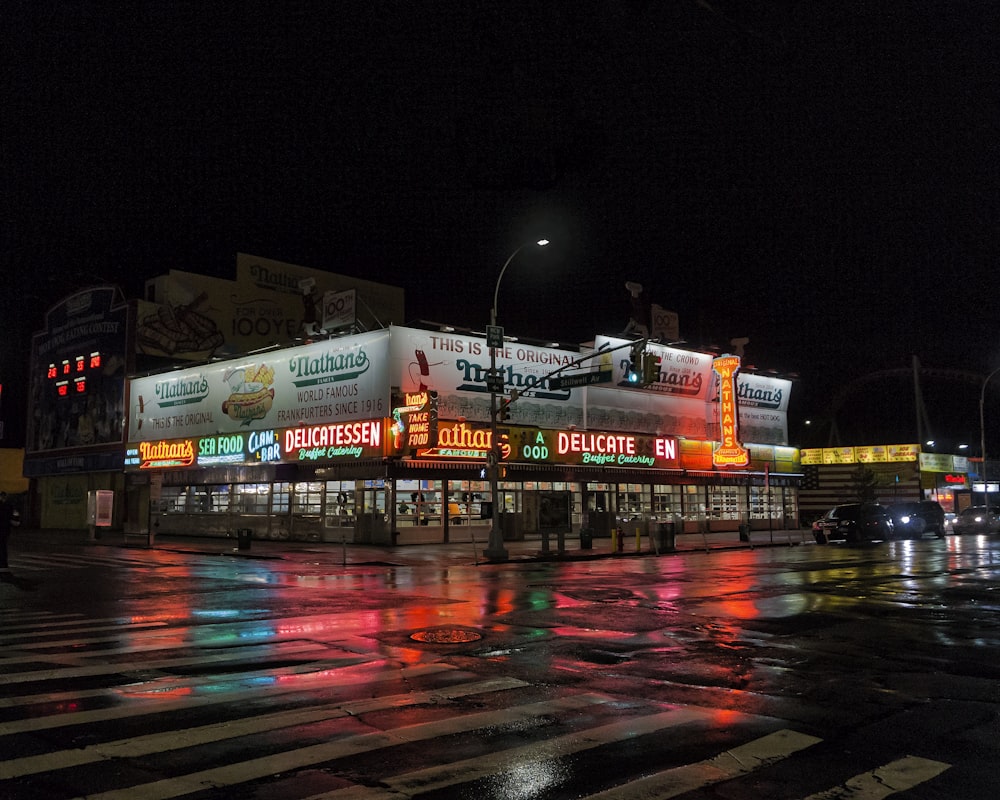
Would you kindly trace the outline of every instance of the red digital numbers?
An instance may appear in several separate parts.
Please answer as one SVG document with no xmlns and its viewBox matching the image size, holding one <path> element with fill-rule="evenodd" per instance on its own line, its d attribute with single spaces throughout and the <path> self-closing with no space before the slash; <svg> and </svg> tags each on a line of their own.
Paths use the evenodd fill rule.
<svg viewBox="0 0 1000 800">
<path fill-rule="evenodd" d="M 79 395 L 84 394 L 88 391 L 88 371 L 101 369 L 102 361 L 102 356 L 100 352 L 92 352 L 88 355 L 78 355 L 70 359 L 65 359 L 58 363 L 50 363 L 47 368 L 46 378 L 55 382 L 56 393 L 58 397 L 67 397 L 73 394 Z M 68 377 L 72 375 L 72 390 Z"/>
</svg>

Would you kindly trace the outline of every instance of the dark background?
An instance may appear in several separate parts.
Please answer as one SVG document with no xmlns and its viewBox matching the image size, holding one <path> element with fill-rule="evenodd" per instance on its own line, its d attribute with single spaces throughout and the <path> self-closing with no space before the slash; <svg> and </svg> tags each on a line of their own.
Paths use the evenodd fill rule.
<svg viewBox="0 0 1000 800">
<path fill-rule="evenodd" d="M 519 244 L 545 234 L 553 245 L 521 253 L 503 278 L 497 315 L 509 334 L 545 340 L 580 341 L 625 329 L 630 309 L 625 280 L 641 282 L 649 299 L 679 313 L 681 336 L 696 347 L 748 336 L 747 362 L 795 375 L 791 443 L 824 445 L 831 439 L 830 406 L 838 389 L 853 389 L 834 426 L 842 444 L 917 440 L 912 358 L 932 370 L 921 377 L 930 433 L 943 442 L 978 444 L 981 377 L 1000 363 L 994 267 L 998 262 L 1000 82 L 997 60 L 1000 15 L 995 2 L 773 3 L 709 0 L 551 3 L 444 2 L 363 4 L 343 3 L 26 3 L 8 5 L 0 35 L 3 58 L 2 195 L 4 445 L 18 444 L 29 337 L 48 306 L 75 288 L 111 280 L 136 297 L 145 279 L 174 268 L 232 278 L 237 251 L 403 286 L 408 317 L 483 328 L 500 266 Z M 989 423 L 992 450 L 1000 444 L 1000 424 Z M 875 382 L 862 379 L 884 369 L 898 371 Z M 987 417 L 1000 395 L 989 389 Z"/>
</svg>

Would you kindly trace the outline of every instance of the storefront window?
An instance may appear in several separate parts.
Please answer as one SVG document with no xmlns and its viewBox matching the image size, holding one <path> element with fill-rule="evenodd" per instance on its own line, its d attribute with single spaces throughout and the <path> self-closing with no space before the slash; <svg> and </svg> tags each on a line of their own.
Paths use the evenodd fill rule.
<svg viewBox="0 0 1000 800">
<path fill-rule="evenodd" d="M 271 491 L 270 483 L 260 483 L 258 484 L 238 484 L 233 486 L 233 503 L 235 512 L 243 514 L 266 514 L 269 510 Z"/>
<path fill-rule="evenodd" d="M 188 487 L 184 486 L 163 486 L 161 493 L 160 508 L 165 513 L 182 513 L 187 510 L 188 502 Z"/>
<path fill-rule="evenodd" d="M 653 489 L 652 504 L 652 514 L 655 519 L 666 520 L 681 513 L 681 486 L 675 485 L 655 485 Z"/>
<path fill-rule="evenodd" d="M 644 502 L 644 495 L 643 486 L 639 484 L 618 484 L 617 509 L 619 515 L 623 517 L 632 517 L 639 516 L 649 511 L 648 504 Z"/>
<path fill-rule="evenodd" d="M 320 514 L 322 509 L 323 491 L 323 483 L 315 482 L 295 482 L 292 503 L 292 512 L 296 514 Z"/>
<path fill-rule="evenodd" d="M 279 514 L 287 514 L 290 506 L 290 500 L 291 484 L 288 482 L 276 482 L 272 484 L 272 513 Z"/>
<path fill-rule="evenodd" d="M 750 519 L 755 520 L 780 519 L 782 515 L 782 501 L 780 488 L 774 488 L 766 489 L 762 486 L 751 486 L 750 491 Z"/>
<path fill-rule="evenodd" d="M 743 511 L 741 501 L 742 487 L 736 486 L 724 486 L 717 485 L 709 487 L 709 520 L 741 520 Z"/>
<path fill-rule="evenodd" d="M 339 519 L 339 525 L 350 525 L 353 517 L 355 503 L 354 499 L 355 481 L 327 481 L 325 487 L 325 511 L 327 518 Z"/>
<path fill-rule="evenodd" d="M 230 509 L 230 488 L 228 484 L 219 484 L 215 485 L 195 486 L 190 487 L 190 506 L 189 510 L 195 513 L 227 513 Z"/>
<path fill-rule="evenodd" d="M 477 524 L 483 521 L 483 515 L 489 495 L 488 483 L 481 481 L 462 481 L 453 480 L 448 482 L 449 521 L 453 524 Z"/>
<path fill-rule="evenodd" d="M 706 519 L 706 491 L 705 487 L 696 485 L 686 485 L 682 487 L 683 491 L 682 498 L 682 512 L 684 520 L 694 522 L 700 521 Z"/>
</svg>

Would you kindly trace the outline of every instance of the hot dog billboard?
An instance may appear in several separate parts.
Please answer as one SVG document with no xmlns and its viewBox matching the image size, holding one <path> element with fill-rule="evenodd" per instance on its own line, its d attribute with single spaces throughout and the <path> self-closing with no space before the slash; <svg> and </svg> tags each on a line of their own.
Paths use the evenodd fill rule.
<svg viewBox="0 0 1000 800">
<path fill-rule="evenodd" d="M 381 330 L 353 336 L 330 339 L 307 345 L 251 355 L 247 357 L 132 379 L 130 385 L 129 441 L 152 441 L 243 431 L 333 423 L 382 417 L 389 412 L 389 331 Z"/>
</svg>

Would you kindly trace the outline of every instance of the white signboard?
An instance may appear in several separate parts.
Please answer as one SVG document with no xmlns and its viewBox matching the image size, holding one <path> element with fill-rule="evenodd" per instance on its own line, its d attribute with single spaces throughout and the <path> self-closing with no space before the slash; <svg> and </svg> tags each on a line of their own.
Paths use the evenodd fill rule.
<svg viewBox="0 0 1000 800">
<path fill-rule="evenodd" d="M 786 379 L 764 376 L 758 374 L 741 372 L 737 374 L 736 389 L 741 442 L 748 443 L 786 445 L 788 441 L 787 413 L 792 382 Z M 711 396 L 713 401 L 711 405 L 713 422 L 718 426 L 718 386 L 716 381 Z"/>
<path fill-rule="evenodd" d="M 702 400 L 683 398 L 654 393 L 593 386 L 587 388 L 586 429 L 593 430 L 623 431 L 701 439 L 707 439 L 706 403 Z"/>
<path fill-rule="evenodd" d="M 132 409 L 129 415 L 129 441 L 152 441 L 248 430 L 260 430 L 376 418 L 389 415 L 389 330 L 382 330 L 325 340 L 308 345 L 250 355 L 240 358 L 131 380 Z"/>
<path fill-rule="evenodd" d="M 328 331 L 332 331 L 353 326 L 356 320 L 356 291 L 352 289 L 340 292 L 328 291 L 323 294 L 322 321 L 322 327 Z"/>
<path fill-rule="evenodd" d="M 490 417 L 490 396 L 486 384 L 491 355 L 484 339 L 462 334 L 393 327 L 391 339 L 392 383 L 403 391 L 433 390 L 438 392 L 439 416 L 443 419 L 466 419 L 472 421 L 488 421 Z M 509 396 L 512 389 L 528 393 L 510 406 L 510 422 L 546 428 L 562 428 L 570 424 L 583 425 L 583 388 L 550 390 L 547 378 L 552 372 L 581 358 L 579 353 L 509 341 L 496 353 L 496 363 L 503 379 L 503 394 Z M 583 369 L 594 362 L 584 362 Z"/>
<path fill-rule="evenodd" d="M 646 352 L 659 356 L 661 360 L 657 381 L 644 387 L 644 391 L 655 392 L 674 397 L 706 401 L 714 382 L 712 367 L 712 355 L 674 348 L 650 342 L 645 347 Z M 610 364 L 613 370 L 613 384 L 628 386 L 625 375 L 630 358 L 629 340 L 600 335 L 595 338 L 595 345 L 599 350 L 604 344 L 611 352 L 601 357 L 602 363 Z"/>
<path fill-rule="evenodd" d="M 764 376 L 758 374 L 741 372 L 737 376 L 737 399 L 740 409 L 749 408 L 763 409 L 787 413 L 792 382 L 786 379 Z"/>
</svg>

